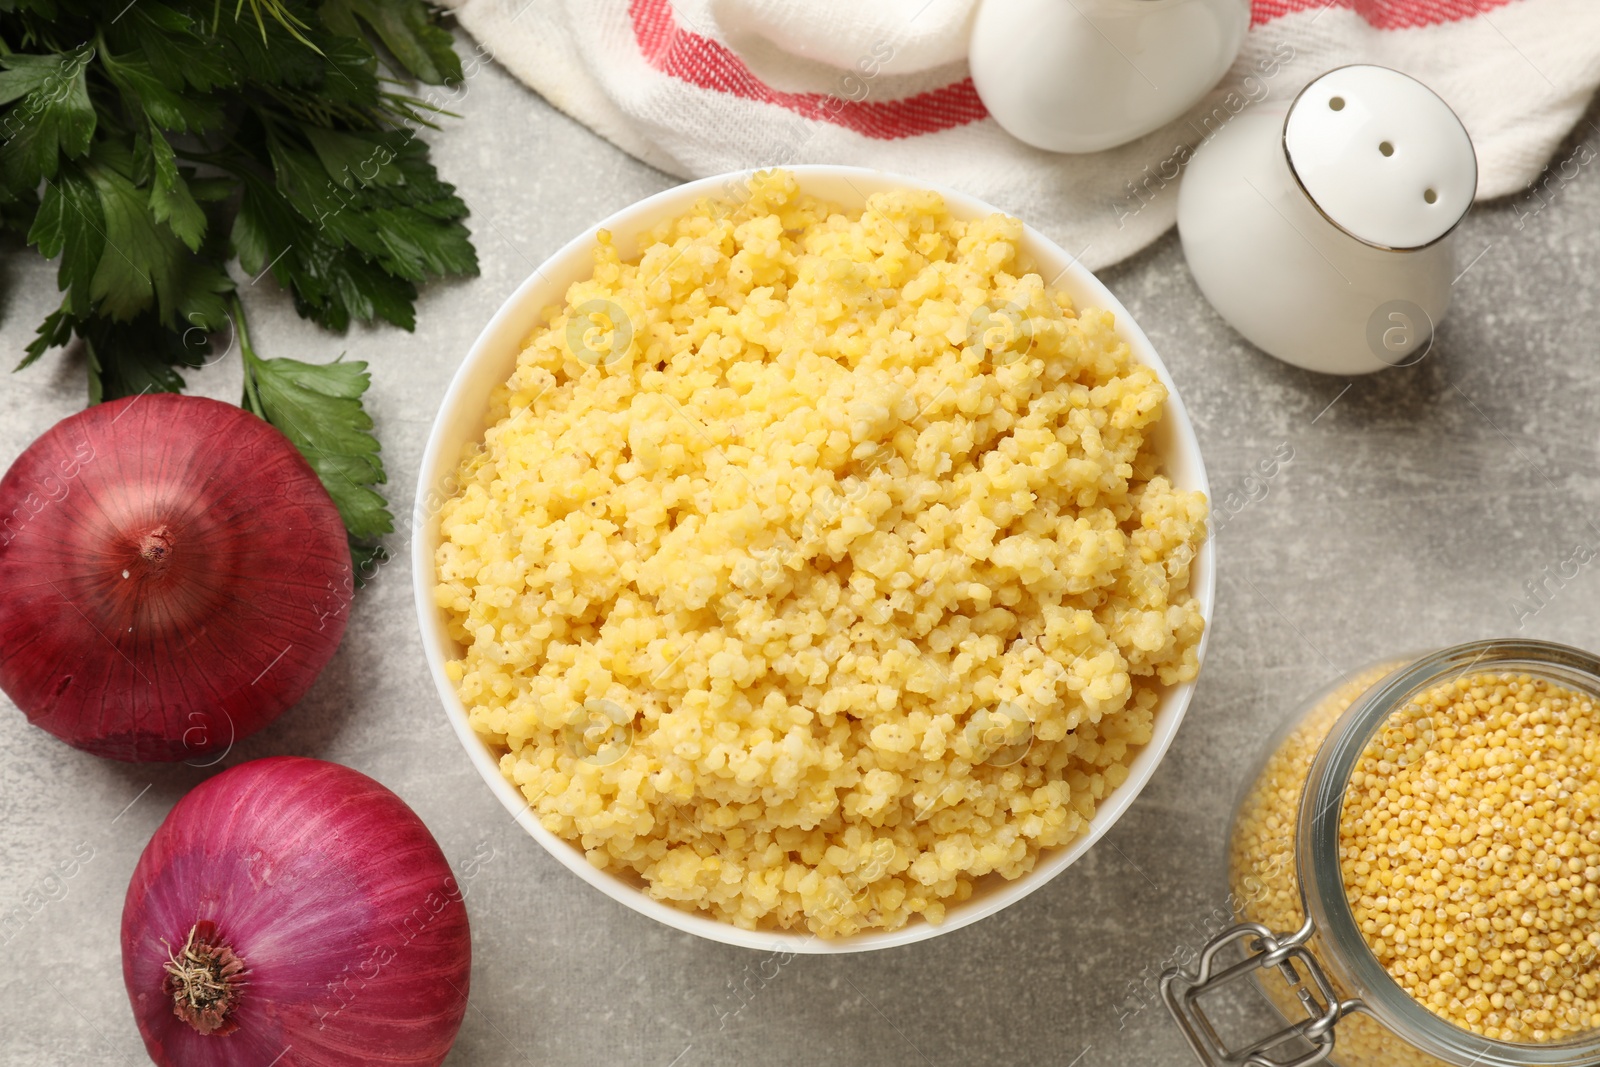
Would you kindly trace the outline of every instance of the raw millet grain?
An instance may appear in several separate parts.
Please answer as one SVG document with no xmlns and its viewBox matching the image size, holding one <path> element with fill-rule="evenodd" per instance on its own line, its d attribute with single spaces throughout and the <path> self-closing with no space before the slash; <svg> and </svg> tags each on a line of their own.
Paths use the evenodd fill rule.
<svg viewBox="0 0 1600 1067">
<path fill-rule="evenodd" d="M 1600 729 L 1593 697 L 1530 675 L 1481 672 L 1432 685 L 1393 712 L 1367 745 L 1352 774 L 1341 811 L 1340 860 L 1348 904 L 1375 958 L 1413 999 L 1446 1021 L 1487 1038 L 1516 1043 L 1552 1043 L 1600 1028 Z M 1324 697 L 1274 750 L 1241 806 L 1231 845 L 1230 878 L 1241 917 L 1284 931 L 1298 930 L 1304 918 L 1293 858 L 1301 797 L 1317 750 L 1344 712 L 1396 664 L 1385 664 L 1356 675 Z M 1347 1067 L 1439 1064 L 1437 1060 L 1402 1044 L 1369 1015 L 1355 1014 L 1339 1023 L 1336 1059 Z M 1303 1014 L 1271 980 L 1262 988 L 1295 1019 Z"/>
<path fill-rule="evenodd" d="M 1593 698 L 1528 675 L 1480 673 L 1435 686 L 1395 713 L 1369 744 L 1352 776 L 1341 819 L 1341 865 L 1352 911 L 1376 957 L 1403 988 L 1437 1015 L 1491 1039 L 1539 1043 L 1566 1038 L 1600 1025 L 1600 740 Z"/>
</svg>

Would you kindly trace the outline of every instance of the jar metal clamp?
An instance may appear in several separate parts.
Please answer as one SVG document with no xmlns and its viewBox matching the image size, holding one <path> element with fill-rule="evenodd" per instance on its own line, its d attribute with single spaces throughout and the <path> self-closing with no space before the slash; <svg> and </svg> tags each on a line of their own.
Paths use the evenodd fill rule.
<svg viewBox="0 0 1600 1067">
<path fill-rule="evenodd" d="M 1209 1067 L 1310 1067 L 1325 1060 L 1334 1047 L 1334 1025 L 1345 1015 L 1362 1007 L 1359 999 L 1341 1000 L 1325 972 L 1306 946 L 1316 929 L 1311 919 L 1290 936 L 1278 935 L 1259 923 L 1242 923 L 1224 931 L 1205 945 L 1194 973 L 1175 966 L 1162 973 L 1160 993 L 1196 1056 Z M 1263 969 L 1278 969 L 1307 1013 L 1307 1017 L 1241 1049 L 1229 1050 L 1199 1005 L 1200 998 Z M 1254 939 L 1254 946 L 1242 961 L 1220 968 L 1215 964 L 1219 954 L 1233 944 Z M 1268 1059 L 1265 1055 L 1299 1039 L 1309 1044 L 1312 1050 L 1297 1058 L 1289 1060 Z"/>
</svg>

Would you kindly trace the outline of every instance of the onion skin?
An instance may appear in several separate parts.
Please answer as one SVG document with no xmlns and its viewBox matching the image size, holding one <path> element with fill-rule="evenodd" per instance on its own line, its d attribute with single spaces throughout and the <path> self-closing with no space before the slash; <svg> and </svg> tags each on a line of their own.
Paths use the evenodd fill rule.
<svg viewBox="0 0 1600 1067">
<path fill-rule="evenodd" d="M 71 744 L 98 755 L 132 761 L 189 759 L 220 749 L 266 725 L 302 697 L 335 652 L 347 623 L 353 585 L 347 537 L 337 508 L 305 459 L 279 431 L 244 409 L 201 397 L 152 393 L 98 405 L 63 420 L 30 445 L 0 480 L 0 686 L 33 722 Z"/>
<path fill-rule="evenodd" d="M 177 804 L 144 850 L 128 889 L 122 920 L 123 972 L 133 1011 L 149 1054 L 162 1067 L 265 1067 L 280 1056 L 279 1067 L 343 1067 L 354 1064 L 431 1067 L 445 1059 L 466 1011 L 472 945 L 462 891 L 439 847 L 423 823 L 399 797 L 371 778 L 338 764 L 298 757 L 276 757 L 243 763 L 201 784 Z M 196 927 L 207 923 L 244 965 L 238 996 L 224 1030 L 205 1035 L 176 1014 L 166 967 Z"/>
</svg>

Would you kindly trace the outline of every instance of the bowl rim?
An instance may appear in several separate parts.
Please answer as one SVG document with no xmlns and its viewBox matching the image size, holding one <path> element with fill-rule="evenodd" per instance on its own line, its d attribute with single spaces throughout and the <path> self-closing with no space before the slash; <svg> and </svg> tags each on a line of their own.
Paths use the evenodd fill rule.
<svg viewBox="0 0 1600 1067">
<path fill-rule="evenodd" d="M 464 441 L 448 433 L 448 423 L 482 374 L 478 367 L 521 349 L 526 330 L 507 341 L 508 324 L 528 315 L 530 301 L 542 309 L 565 299 L 566 290 L 549 279 L 569 273 L 575 259 L 588 264 L 599 230 L 610 230 L 626 254 L 636 236 L 660 221 L 691 208 L 697 199 L 716 196 L 766 168 L 752 168 L 715 175 L 676 185 L 631 204 L 583 230 L 532 271 L 499 307 L 458 365 L 433 420 L 421 462 L 411 522 L 411 558 L 414 596 L 424 653 L 448 719 L 475 768 L 515 821 L 563 866 L 613 900 L 668 927 L 724 944 L 782 953 L 827 954 L 876 950 L 911 944 L 962 929 L 1030 895 L 1067 868 L 1103 837 L 1139 796 L 1172 745 L 1199 679 L 1163 689 L 1151 738 L 1129 764 L 1129 777 L 1101 800 L 1086 832 L 1068 844 L 1042 851 L 1030 871 L 949 908 L 938 926 L 918 917 L 899 929 L 828 938 L 802 931 L 747 930 L 700 912 L 683 911 L 590 864 L 578 848 L 544 828 L 519 790 L 500 773 L 497 756 L 475 732 L 444 668 L 448 636 L 433 597 L 439 504 L 429 503 L 456 468 Z M 1154 370 L 1169 392 L 1162 415 L 1172 439 L 1166 459 L 1189 467 L 1183 488 L 1211 493 L 1193 424 L 1166 365 L 1122 303 L 1074 255 L 1026 224 L 1023 245 L 1036 264 L 1060 266 L 1051 289 L 1067 288 L 1078 302 L 1113 312 L 1118 333 L 1139 361 Z M 786 166 L 802 186 L 842 182 L 863 200 L 874 192 L 890 189 L 926 190 L 940 193 L 953 213 L 964 219 L 1005 212 L 971 195 L 931 182 L 873 168 L 813 164 Z M 1216 580 L 1215 533 L 1209 530 L 1191 566 L 1191 588 L 1206 624 L 1196 654 L 1203 667 L 1213 623 Z M 442 463 L 445 448 L 454 450 L 447 465 Z"/>
</svg>

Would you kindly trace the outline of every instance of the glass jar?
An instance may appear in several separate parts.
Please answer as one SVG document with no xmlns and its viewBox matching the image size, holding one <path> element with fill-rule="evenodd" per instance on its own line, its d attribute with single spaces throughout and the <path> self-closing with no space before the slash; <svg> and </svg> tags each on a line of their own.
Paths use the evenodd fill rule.
<svg viewBox="0 0 1600 1067">
<path fill-rule="evenodd" d="M 1440 730 L 1455 738 L 1466 728 L 1446 717 L 1435 723 L 1430 698 L 1448 684 L 1482 675 L 1527 678 L 1539 693 L 1554 685 L 1579 695 L 1579 721 L 1588 722 L 1587 702 L 1600 703 L 1600 657 L 1546 641 L 1496 640 L 1392 659 L 1353 673 L 1305 703 L 1271 742 L 1236 809 L 1229 844 L 1230 899 L 1238 924 L 1209 942 L 1193 967 L 1163 974 L 1161 994 L 1202 1064 L 1302 1067 L 1325 1061 L 1347 1067 L 1572 1067 L 1600 1063 L 1600 1032 L 1591 1016 L 1580 1031 L 1557 1040 L 1506 1040 L 1488 1037 L 1428 1009 L 1389 974 L 1363 933 L 1347 889 L 1344 859 L 1367 860 L 1374 852 L 1341 852 L 1341 832 L 1352 775 L 1361 769 L 1363 788 L 1378 787 L 1429 753 Z M 1569 960 L 1600 977 L 1600 889 L 1590 893 L 1589 875 L 1562 868 L 1538 885 L 1523 881 L 1512 886 L 1581 918 L 1588 939 L 1555 941 L 1536 930 L 1524 943 L 1541 958 L 1564 945 Z M 1228 1048 L 1202 1010 L 1199 998 L 1248 975 L 1285 1018 L 1286 1027 L 1243 1048 Z M 1417 772 L 1427 788 L 1394 799 L 1399 786 L 1388 786 L 1385 804 L 1411 827 L 1430 811 L 1438 811 L 1479 778 L 1436 781 L 1424 767 Z M 1600 815 L 1567 823 L 1561 838 L 1579 868 L 1600 866 Z M 1424 884 L 1392 876 L 1380 892 L 1412 906 L 1412 887 L 1432 901 L 1442 923 L 1450 896 L 1434 868 L 1420 867 Z M 1450 862 L 1476 863 L 1499 891 L 1497 857 L 1503 859 L 1503 844 L 1484 862 L 1466 838 L 1439 848 Z M 1487 966 L 1474 947 L 1466 972 L 1447 971 L 1447 988 L 1475 998 L 1466 984 Z M 1568 735 L 1534 726 L 1539 742 L 1570 752 Z M 1600 781 L 1600 768 L 1586 759 L 1579 788 Z M 1567 778 L 1541 787 L 1572 797 Z M 1476 922 L 1459 903 L 1449 923 Z M 1517 796 L 1521 813 L 1536 795 L 1526 790 Z M 1361 763 L 1371 743 L 1383 762 Z M 1513 751 L 1502 746 L 1492 750 L 1503 765 Z M 1600 748 L 1599 714 L 1591 742 Z M 1386 926 L 1390 945 L 1404 941 Z"/>
</svg>

